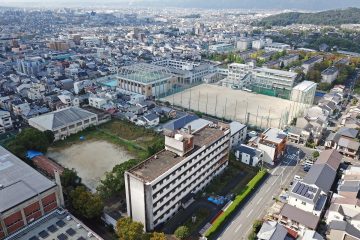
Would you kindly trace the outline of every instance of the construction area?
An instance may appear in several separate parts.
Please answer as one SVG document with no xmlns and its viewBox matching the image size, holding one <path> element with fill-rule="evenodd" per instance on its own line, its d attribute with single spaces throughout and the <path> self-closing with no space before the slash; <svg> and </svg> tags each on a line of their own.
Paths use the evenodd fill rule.
<svg viewBox="0 0 360 240">
<path fill-rule="evenodd" d="M 251 92 L 233 89 L 216 85 L 206 84 L 202 84 L 188 89 L 184 91 L 162 98 L 161 101 L 168 102 L 173 106 L 177 106 L 194 111 L 205 113 L 205 114 L 229 120 L 239 121 L 253 127 L 264 129 L 269 127 L 282 128 L 289 124 L 292 120 L 292 119 L 302 115 L 309 105 L 275 97 L 259 94 Z"/>
</svg>

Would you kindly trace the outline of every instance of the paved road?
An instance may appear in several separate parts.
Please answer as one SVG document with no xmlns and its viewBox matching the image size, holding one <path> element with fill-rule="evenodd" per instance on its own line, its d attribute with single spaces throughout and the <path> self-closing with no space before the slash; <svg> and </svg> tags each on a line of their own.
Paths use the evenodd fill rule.
<svg viewBox="0 0 360 240">
<path fill-rule="evenodd" d="M 287 187 L 300 167 L 299 165 L 296 165 L 297 158 L 294 154 L 292 157 L 286 157 L 280 165 L 270 171 L 270 175 L 265 181 L 261 187 L 256 191 L 245 205 L 240 211 L 233 219 L 233 220 L 218 238 L 219 240 L 246 239 L 252 228 L 252 225 L 255 220 L 262 218 L 265 214 L 267 209 L 272 206 L 274 202 L 273 197 L 277 197 L 281 192 L 281 187 Z"/>
</svg>

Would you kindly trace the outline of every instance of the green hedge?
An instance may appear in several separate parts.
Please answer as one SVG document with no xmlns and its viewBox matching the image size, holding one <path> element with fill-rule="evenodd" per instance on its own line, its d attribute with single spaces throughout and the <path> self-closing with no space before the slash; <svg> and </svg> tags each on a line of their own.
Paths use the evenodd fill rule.
<svg viewBox="0 0 360 240">
<path fill-rule="evenodd" d="M 231 216 L 244 200 L 261 181 L 265 176 L 266 176 L 267 172 L 266 170 L 260 170 L 254 177 L 246 186 L 235 198 L 232 204 L 228 207 L 224 213 L 217 218 L 213 224 L 207 231 L 205 234 L 206 237 L 211 239 L 216 233 L 220 228 L 225 221 Z"/>
</svg>

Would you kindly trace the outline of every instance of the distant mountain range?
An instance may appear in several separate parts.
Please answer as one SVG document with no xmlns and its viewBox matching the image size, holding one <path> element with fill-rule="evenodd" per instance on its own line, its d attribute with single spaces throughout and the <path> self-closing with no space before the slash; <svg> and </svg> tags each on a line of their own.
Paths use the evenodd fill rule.
<svg viewBox="0 0 360 240">
<path fill-rule="evenodd" d="M 32 7 L 36 6 L 43 7 L 47 6 L 50 7 L 93 7 L 97 6 L 116 7 L 124 7 L 128 6 L 141 7 L 170 7 L 193 8 L 208 8 L 223 9 L 230 8 L 253 9 L 288 9 L 309 10 L 316 11 L 352 7 L 360 7 L 360 0 L 254 0 L 177 0 L 75 0 L 0 0 L 0 6 Z"/>
<path fill-rule="evenodd" d="M 304 24 L 327 25 L 331 25 L 350 24 L 354 23 L 355 24 L 360 24 L 360 8 L 347 8 L 349 9 L 335 10 L 330 10 L 321 12 L 313 13 L 303 13 L 295 12 L 283 13 L 275 15 L 262 19 L 259 23 L 259 25 L 266 26 L 284 26 L 294 24 Z"/>
</svg>

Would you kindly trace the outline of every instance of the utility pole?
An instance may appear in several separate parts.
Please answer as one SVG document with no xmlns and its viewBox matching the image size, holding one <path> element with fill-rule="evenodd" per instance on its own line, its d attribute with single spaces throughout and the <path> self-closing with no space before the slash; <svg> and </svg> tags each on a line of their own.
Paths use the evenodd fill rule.
<svg viewBox="0 0 360 240">
<path fill-rule="evenodd" d="M 215 110 L 215 116 L 217 116 L 217 105 L 218 95 L 216 95 L 216 99 Z"/>
<path fill-rule="evenodd" d="M 235 108 L 234 115 L 234 121 L 236 121 L 237 117 L 237 106 L 238 100 L 236 100 Z"/>
<path fill-rule="evenodd" d="M 207 96 L 206 107 L 206 114 L 208 114 L 208 94 L 207 92 Z"/>
<path fill-rule="evenodd" d="M 199 90 L 198 99 L 198 111 L 200 111 L 199 107 L 200 97 L 200 92 Z"/>
<path fill-rule="evenodd" d="M 190 89 L 190 93 L 189 104 L 188 109 L 190 110 L 191 96 L 191 87 Z"/>
<path fill-rule="evenodd" d="M 227 98 L 226 98 L 224 111 L 224 115 L 223 117 L 225 120 L 226 116 L 226 112 L 227 102 Z"/>
</svg>

